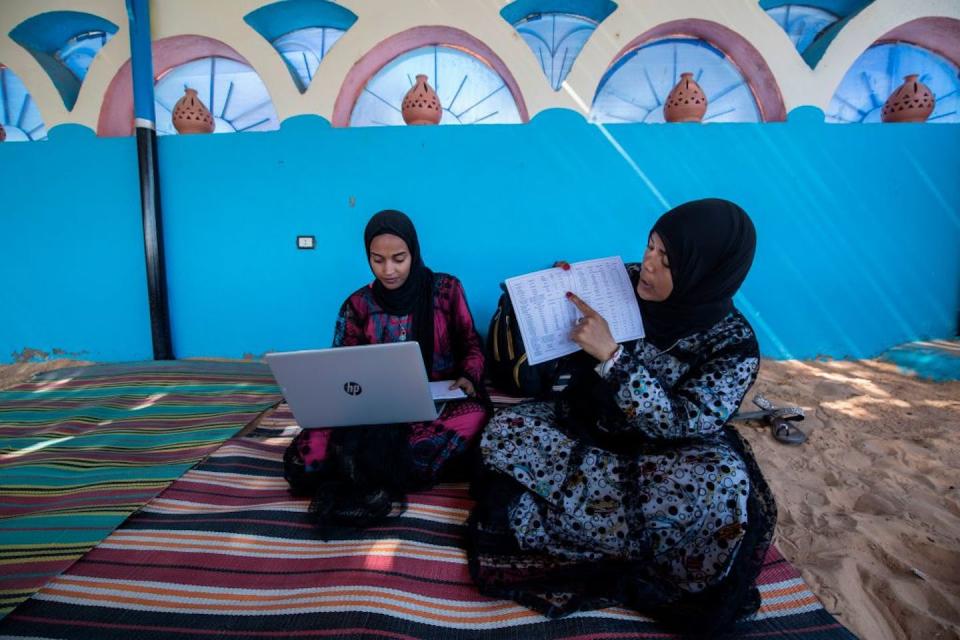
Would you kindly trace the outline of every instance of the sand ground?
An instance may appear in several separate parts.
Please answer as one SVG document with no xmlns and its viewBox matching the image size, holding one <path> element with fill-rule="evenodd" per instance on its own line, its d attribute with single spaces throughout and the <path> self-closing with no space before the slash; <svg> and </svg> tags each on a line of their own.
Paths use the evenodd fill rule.
<svg viewBox="0 0 960 640">
<path fill-rule="evenodd" d="M 769 429 L 742 425 L 739 430 L 749 439 L 778 502 L 779 515 L 776 544 L 799 570 L 828 610 L 864 640 L 960 638 L 960 386 L 960 382 L 933 383 L 899 373 L 896 366 L 875 360 L 853 361 L 764 361 L 759 381 L 749 395 L 758 390 L 774 403 L 804 406 L 808 417 L 800 426 L 810 435 L 807 443 L 791 448 L 772 439 Z"/>
</svg>

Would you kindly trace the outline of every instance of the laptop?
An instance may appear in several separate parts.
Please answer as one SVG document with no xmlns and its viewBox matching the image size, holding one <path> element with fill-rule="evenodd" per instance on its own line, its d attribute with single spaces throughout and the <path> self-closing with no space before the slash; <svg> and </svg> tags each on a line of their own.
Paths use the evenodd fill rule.
<svg viewBox="0 0 960 640">
<path fill-rule="evenodd" d="M 460 389 L 448 390 L 451 381 L 429 382 L 419 346 L 415 341 L 265 354 L 265 359 L 298 423 L 303 428 L 322 428 L 432 421 L 438 417 L 438 408 L 434 401 L 466 397 Z"/>
</svg>

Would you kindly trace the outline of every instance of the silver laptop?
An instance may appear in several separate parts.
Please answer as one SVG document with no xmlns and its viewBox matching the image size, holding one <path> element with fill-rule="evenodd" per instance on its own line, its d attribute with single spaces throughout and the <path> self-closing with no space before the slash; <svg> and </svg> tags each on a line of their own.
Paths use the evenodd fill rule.
<svg viewBox="0 0 960 640">
<path fill-rule="evenodd" d="M 438 415 L 431 386 L 439 393 L 450 383 L 429 383 L 419 347 L 416 341 L 265 354 L 265 358 L 299 425 L 304 428 L 318 428 L 433 421 Z M 448 398 L 452 396 L 449 392 L 441 394 Z"/>
</svg>

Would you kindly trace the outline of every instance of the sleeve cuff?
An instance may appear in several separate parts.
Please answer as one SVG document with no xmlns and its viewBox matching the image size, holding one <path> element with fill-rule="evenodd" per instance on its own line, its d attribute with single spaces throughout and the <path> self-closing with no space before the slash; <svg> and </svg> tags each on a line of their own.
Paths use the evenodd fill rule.
<svg viewBox="0 0 960 640">
<path fill-rule="evenodd" d="M 618 348 L 610 358 L 598 364 L 594 369 L 601 378 L 605 378 L 614 365 L 623 353 L 623 346 L 618 344 Z"/>
</svg>

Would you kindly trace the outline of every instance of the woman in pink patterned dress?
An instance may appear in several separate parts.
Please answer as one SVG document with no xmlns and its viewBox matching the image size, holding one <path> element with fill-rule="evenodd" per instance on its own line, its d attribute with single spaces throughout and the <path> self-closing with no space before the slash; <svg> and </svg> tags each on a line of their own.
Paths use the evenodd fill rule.
<svg viewBox="0 0 960 640">
<path fill-rule="evenodd" d="M 368 260 L 376 279 L 350 295 L 339 310 L 333 347 L 412 341 L 418 341 L 430 381 L 453 380 L 452 388 L 461 387 L 470 399 L 446 403 L 437 421 L 386 426 L 304 430 L 294 439 L 284 456 L 285 477 L 296 495 L 313 495 L 311 510 L 320 524 L 365 526 L 389 513 L 393 501 L 402 501 L 408 491 L 434 484 L 442 476 L 455 474 L 490 415 L 481 385 L 484 367 L 483 351 L 460 280 L 451 275 L 432 272 L 423 262 L 414 224 L 402 211 L 384 210 L 373 216 L 366 226 L 364 237 Z"/>
</svg>

